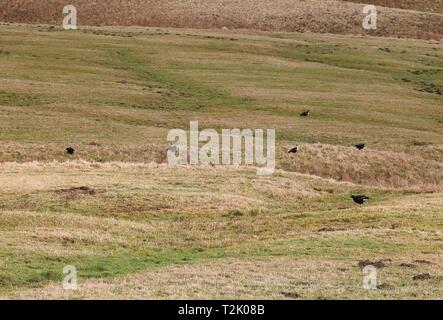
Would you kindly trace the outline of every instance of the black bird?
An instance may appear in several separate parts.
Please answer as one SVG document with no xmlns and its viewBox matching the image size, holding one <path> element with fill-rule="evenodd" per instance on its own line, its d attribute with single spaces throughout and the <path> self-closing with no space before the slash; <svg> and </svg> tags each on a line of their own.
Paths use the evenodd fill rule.
<svg viewBox="0 0 443 320">
<path fill-rule="evenodd" d="M 292 148 L 287 152 L 290 153 L 297 153 L 299 148 L 300 147 L 296 146 Z"/>
<path fill-rule="evenodd" d="M 307 110 L 303 112 L 299 115 L 302 117 L 306 117 L 309 116 L 310 112 L 310 110 Z"/>
<path fill-rule="evenodd" d="M 300 117 L 305 117 L 309 116 L 309 115 L 311 112 L 311 110 L 305 110 L 307 111 L 302 111 L 304 112 L 300 113 Z"/>
<path fill-rule="evenodd" d="M 75 149 L 71 147 L 67 147 L 69 148 L 66 148 L 66 152 L 70 155 L 73 155 L 75 151 Z"/>
<path fill-rule="evenodd" d="M 355 203 L 360 204 L 360 205 L 364 204 L 365 201 L 370 199 L 370 198 L 364 195 L 351 195 L 351 197 Z"/>
<path fill-rule="evenodd" d="M 356 144 L 355 147 L 359 150 L 361 150 L 365 148 L 365 144 Z"/>
</svg>

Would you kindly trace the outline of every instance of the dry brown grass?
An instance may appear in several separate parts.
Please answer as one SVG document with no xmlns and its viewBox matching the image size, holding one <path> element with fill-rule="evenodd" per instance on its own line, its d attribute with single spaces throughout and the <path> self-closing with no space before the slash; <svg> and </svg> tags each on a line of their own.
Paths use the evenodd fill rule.
<svg viewBox="0 0 443 320">
<path fill-rule="evenodd" d="M 371 186 L 379 186 L 406 190 L 437 191 L 442 189 L 442 125 L 440 96 L 417 91 L 420 81 L 441 84 L 442 45 L 432 41 L 332 35 L 286 33 L 282 34 L 202 30 L 157 29 L 125 27 L 90 28 L 73 33 L 33 26 L 2 26 L 1 47 L 12 54 L 0 56 L 0 120 L 2 125 L 0 162 L 15 161 L 20 162 L 82 159 L 88 161 L 165 162 L 167 142 L 165 138 L 170 128 L 189 128 L 189 120 L 198 119 L 202 128 L 277 128 L 278 165 L 282 169 Z M 410 83 L 402 82 L 402 78 L 414 79 L 416 70 L 432 70 Z M 286 149 L 294 144 L 301 144 L 301 151 L 296 155 L 289 156 Z M 351 145 L 366 142 L 369 148 L 358 153 Z M 312 116 L 305 119 L 299 117 L 299 111 L 312 109 Z M 77 150 L 74 156 L 67 156 L 64 150 L 70 144 Z M 116 58 L 116 46 L 124 59 Z M 78 65 L 69 67 L 71 61 L 77 61 Z M 380 50 L 389 46 L 391 53 Z"/>
<path fill-rule="evenodd" d="M 360 3 L 366 3 L 395 8 L 408 9 L 420 11 L 430 12 L 443 13 L 443 0 L 369 0 L 363 1 L 365 0 L 346 0 L 348 1 Z"/>
<path fill-rule="evenodd" d="M 294 156 L 286 153 L 287 149 L 281 149 L 281 165 L 293 171 L 305 173 L 323 177 L 330 177 L 337 180 L 375 186 L 382 186 L 406 190 L 431 191 L 443 190 L 443 163 L 439 161 L 426 159 L 418 155 L 365 148 L 364 150 L 358 150 L 352 146 L 347 147 L 319 144 L 301 144 L 299 153 Z M 431 151 L 436 158 L 443 153 L 442 146 L 434 146 Z"/>
<path fill-rule="evenodd" d="M 302 299 L 340 298 L 441 298 L 442 261 L 441 250 L 442 241 L 441 220 L 442 193 L 408 194 L 376 188 L 364 189 L 360 186 L 304 175 L 280 171 L 271 176 L 257 176 L 252 168 L 199 167 L 117 162 L 101 163 L 73 161 L 62 163 L 0 163 L 1 231 L 0 253 L 9 258 L 0 260 L 0 298 L 7 299 L 153 299 L 157 298 L 206 299 L 218 298 L 233 299 L 275 299 L 288 298 L 282 293 L 298 293 Z M 379 282 L 391 285 L 393 289 L 369 291 L 362 289 L 362 272 L 357 263 L 361 260 L 376 261 L 391 258 L 379 273 Z M 65 291 L 61 288 L 63 267 L 67 263 L 78 267 L 79 291 Z M 350 201 L 349 192 L 362 189 L 373 199 L 363 207 Z M 92 194 L 78 194 L 73 199 L 58 190 L 81 186 L 103 191 Z M 411 278 L 418 273 L 431 273 L 431 279 L 417 282 Z M 432 264 L 419 264 L 414 260 L 427 260 Z M 414 264 L 413 268 L 402 267 L 401 263 Z M 319 232 L 327 227 L 329 232 Z"/>
<path fill-rule="evenodd" d="M 160 163 L 165 161 L 166 157 L 165 149 L 167 145 L 157 145 L 149 144 L 137 145 L 131 145 L 117 144 L 104 146 L 91 139 L 91 141 L 80 145 L 77 143 L 69 144 L 77 150 L 75 155 L 71 157 L 72 160 L 79 159 L 90 159 L 100 161 L 106 161 L 106 159 L 123 160 L 121 161 L 132 159 L 132 162 L 156 162 Z M 34 144 L 25 144 L 10 142 L 0 144 L 2 148 L 2 153 L 6 161 L 14 161 L 18 159 L 25 162 L 34 161 L 48 161 L 48 154 L 56 155 L 52 158 L 59 160 L 66 159 L 66 155 L 64 151 L 66 144 L 49 143 L 43 144 L 38 143 Z"/>
<path fill-rule="evenodd" d="M 359 299 L 363 297 L 375 299 L 410 298 L 432 299 L 443 293 L 440 287 L 432 291 L 423 283 L 415 283 L 408 278 L 417 273 L 416 269 L 403 270 L 399 266 L 400 262 L 388 263 L 388 267 L 380 271 L 379 284 L 386 283 L 393 287 L 388 290 L 376 290 L 372 292 L 362 289 L 362 271 L 355 265 L 332 259 L 276 257 L 272 258 L 214 260 L 209 262 L 187 265 L 176 265 L 158 270 L 134 274 L 129 276 L 110 280 L 80 280 L 78 290 L 66 290 L 58 283 L 53 283 L 38 290 L 21 290 L 4 297 L 10 299 L 148 299 L 290 299 L 288 293 L 297 294 L 300 299 L 321 299 L 331 295 L 337 298 Z M 426 269 L 434 276 L 443 275 L 437 264 L 432 264 Z M 397 287 L 392 286 L 397 280 L 401 273 L 408 284 Z"/>
<path fill-rule="evenodd" d="M 442 145 L 429 146 L 419 149 L 414 153 L 398 152 L 383 150 L 383 145 L 375 149 L 370 147 L 360 151 L 353 147 L 339 146 L 328 144 L 312 143 L 299 144 L 301 150 L 296 155 L 288 154 L 287 151 L 291 145 L 279 146 L 277 156 L 277 167 L 290 171 L 359 184 L 370 186 L 376 186 L 403 190 L 431 192 L 443 190 L 443 164 L 440 160 L 443 156 L 443 149 Z M 160 163 L 166 163 L 166 145 L 117 146 L 96 146 L 92 143 L 88 145 L 82 145 L 81 151 L 71 158 L 81 160 L 112 158 L 116 160 L 129 161 L 134 164 L 155 162 Z M 63 150 L 64 146 L 59 144 L 30 144 L 2 143 L 3 157 L 12 160 L 18 157 L 23 161 L 47 161 L 47 154 L 60 153 L 60 159 L 64 158 Z"/>
<path fill-rule="evenodd" d="M 442 294 L 443 203 L 441 97 L 413 90 L 418 88 L 400 80 L 425 70 L 431 71 L 414 80 L 441 83 L 441 44 L 431 41 L 311 34 L 291 34 L 108 27 L 69 32 L 37 26 L 1 26 L 0 49 L 11 53 L 0 57 L 0 150 L 0 298 L 283 298 L 299 293 L 301 298 L 440 298 Z M 277 147 L 279 169 L 272 176 L 257 176 L 253 167 L 169 166 L 164 163 L 167 130 L 174 127 L 188 129 L 189 121 L 197 118 L 202 126 L 220 129 L 236 127 L 278 128 Z M 371 292 L 361 289 L 362 273 L 357 263 L 362 260 L 389 259 L 379 278 L 390 287 Z M 77 265 L 80 278 L 80 291 L 67 293 L 60 289 L 63 265 Z M 372 198 L 364 205 L 355 204 L 349 196 L 360 192 Z M 74 156 L 67 156 L 63 150 L 70 143 L 78 150 Z M 286 149 L 299 143 L 301 152 L 289 156 Z M 413 275 L 430 273 L 430 279 L 414 282 Z M 299 112 L 308 107 L 313 111 L 309 118 L 299 118 Z M 361 151 L 354 150 L 353 143 L 366 142 L 369 147 Z M 317 51 L 315 62 L 305 52 Z M 418 263 L 414 260 L 427 260 L 432 264 Z M 329 51 L 338 44 L 339 52 Z M 69 69 L 71 61 L 80 63 Z M 390 47 L 391 53 L 379 49 Z"/>
<path fill-rule="evenodd" d="M 118 1 L 95 1 L 78 0 L 69 2 L 77 7 L 79 14 L 79 23 L 83 25 L 119 25 L 123 26 L 132 25 L 166 27 L 210 28 L 251 29 L 255 30 L 335 33 L 343 33 L 366 34 L 361 25 L 363 17 L 362 5 L 348 2 L 328 0 L 324 1 L 312 0 L 297 1 L 285 0 L 273 1 L 255 0 L 179 1 L 175 0 L 159 1 L 148 0 Z M 441 15 L 405 11 L 382 7 L 380 11 L 379 29 L 372 34 L 388 36 L 441 39 L 443 34 L 443 20 Z M 66 3 L 62 0 L 56 0 L 41 2 L 25 0 L 2 2 L 0 9 L 0 20 L 8 22 L 61 24 L 63 18 L 62 9 Z"/>
<path fill-rule="evenodd" d="M 127 221 L 120 221 L 110 218 L 85 217 L 81 219 L 74 215 L 68 214 L 61 216 L 57 214 L 46 214 L 22 211 L 8 212 L 3 211 L 0 220 L 1 224 L 10 226 L 11 230 L 2 230 L 2 241 L 0 244 L 0 250 L 18 250 L 26 254 L 33 254 L 37 253 L 46 254 L 57 257 L 66 257 L 78 255 L 95 255 L 95 247 L 110 242 L 120 246 L 124 246 L 128 244 L 128 239 L 124 234 L 130 232 L 151 231 L 148 225 L 142 225 Z M 84 244 L 75 248 L 69 248 L 65 243 L 73 243 Z"/>
</svg>

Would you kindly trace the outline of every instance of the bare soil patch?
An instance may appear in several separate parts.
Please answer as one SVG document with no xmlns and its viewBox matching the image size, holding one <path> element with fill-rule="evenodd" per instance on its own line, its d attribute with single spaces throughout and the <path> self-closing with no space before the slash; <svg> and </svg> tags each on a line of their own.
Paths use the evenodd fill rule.
<svg viewBox="0 0 443 320">
<path fill-rule="evenodd" d="M 421 264 L 429 264 L 427 265 L 432 264 L 432 262 L 427 260 L 416 260 L 413 262 Z"/>
<path fill-rule="evenodd" d="M 416 265 L 409 263 L 401 263 L 400 265 L 401 267 L 412 268 L 416 268 Z"/>
<path fill-rule="evenodd" d="M 293 299 L 297 299 L 301 297 L 300 296 L 298 293 L 294 292 L 282 292 L 281 294 L 286 297 L 289 298 Z"/>
<path fill-rule="evenodd" d="M 375 261 L 373 262 L 369 260 L 361 260 L 363 261 L 359 261 L 358 266 L 361 268 L 363 268 L 367 266 L 371 265 L 379 269 L 379 268 L 383 268 L 387 266 L 385 264 L 382 260 L 378 261 Z"/>
<path fill-rule="evenodd" d="M 79 187 L 73 187 L 65 189 L 60 189 L 55 191 L 55 192 L 60 194 L 64 194 L 70 199 L 74 198 L 78 195 L 82 194 L 87 195 L 91 195 L 91 196 L 95 195 L 100 191 L 86 186 L 81 186 Z"/>
<path fill-rule="evenodd" d="M 331 232 L 340 231 L 344 231 L 347 229 L 341 228 L 325 227 L 318 229 L 318 232 Z"/>
<path fill-rule="evenodd" d="M 413 276 L 412 280 L 413 279 L 414 281 L 421 280 L 426 280 L 431 279 L 431 275 L 428 273 L 422 273 L 424 274 L 420 274 Z"/>
<path fill-rule="evenodd" d="M 386 283 L 384 283 L 380 285 L 377 285 L 377 289 L 382 290 L 390 290 L 394 288 L 393 286 Z"/>
</svg>

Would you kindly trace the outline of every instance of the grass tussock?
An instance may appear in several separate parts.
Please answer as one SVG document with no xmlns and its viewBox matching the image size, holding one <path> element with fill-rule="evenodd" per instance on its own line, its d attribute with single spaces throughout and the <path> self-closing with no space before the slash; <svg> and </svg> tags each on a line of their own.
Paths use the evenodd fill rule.
<svg viewBox="0 0 443 320">
<path fill-rule="evenodd" d="M 365 148 L 364 150 L 357 150 L 356 148 L 317 144 L 301 145 L 301 151 L 294 156 L 286 154 L 283 149 L 282 167 L 292 171 L 301 172 L 323 177 L 328 177 L 342 181 L 348 181 L 359 184 L 389 187 L 406 190 L 425 191 L 435 191 L 442 190 L 443 172 L 443 165 L 442 161 L 428 160 L 416 155 Z M 434 153 L 442 153 L 442 148 L 434 148 Z"/>
</svg>

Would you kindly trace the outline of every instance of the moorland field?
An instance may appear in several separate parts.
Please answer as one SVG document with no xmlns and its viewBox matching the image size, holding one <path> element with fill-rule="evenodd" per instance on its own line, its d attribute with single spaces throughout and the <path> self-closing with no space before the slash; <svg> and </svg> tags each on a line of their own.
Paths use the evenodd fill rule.
<svg viewBox="0 0 443 320">
<path fill-rule="evenodd" d="M 337 12 L 351 19 L 339 19 L 335 32 L 331 32 L 331 21 L 315 14 L 310 20 L 299 10 L 287 11 L 288 1 L 275 8 L 260 6 L 248 15 L 235 10 L 234 3 L 248 5 L 248 1 L 193 2 L 195 7 L 179 7 L 178 1 L 166 1 L 139 16 L 140 11 L 103 5 L 103 1 L 78 1 L 80 30 L 62 30 L 62 1 L 54 0 L 40 6 L 30 1 L 10 1 L 0 6 L 0 227 L 0 298 L 64 299 L 113 298 L 177 298 L 426 299 L 443 299 L 443 80 L 442 1 L 429 1 L 428 11 L 416 1 L 385 1 L 372 1 L 382 5 L 381 29 L 373 35 L 357 28 L 361 5 L 340 0 Z M 190 120 L 198 120 L 201 128 L 276 128 L 277 171 L 271 176 L 257 176 L 253 166 L 171 166 L 166 163 L 167 133 L 172 128 L 188 129 Z M 379 290 L 362 289 L 364 260 L 377 263 Z M 79 290 L 62 290 L 63 266 L 74 265 L 78 271 Z M 305 10 L 327 9 L 316 1 L 294 1 Z M 283 11 L 306 17 L 307 24 L 280 18 Z M 359 193 L 372 198 L 362 206 L 354 203 L 349 195 Z M 423 28 L 399 28 L 408 19 Z M 85 14 L 101 4 L 103 16 Z M 72 157 L 65 153 L 66 146 L 73 146 L 77 151 Z M 297 154 L 286 153 L 295 143 L 301 148 Z M 127 1 L 136 7 L 150 1 Z M 366 149 L 356 150 L 355 143 L 366 143 Z M 300 112 L 310 109 L 310 117 L 299 117 Z M 208 18 L 208 12 L 221 16 Z"/>
</svg>

